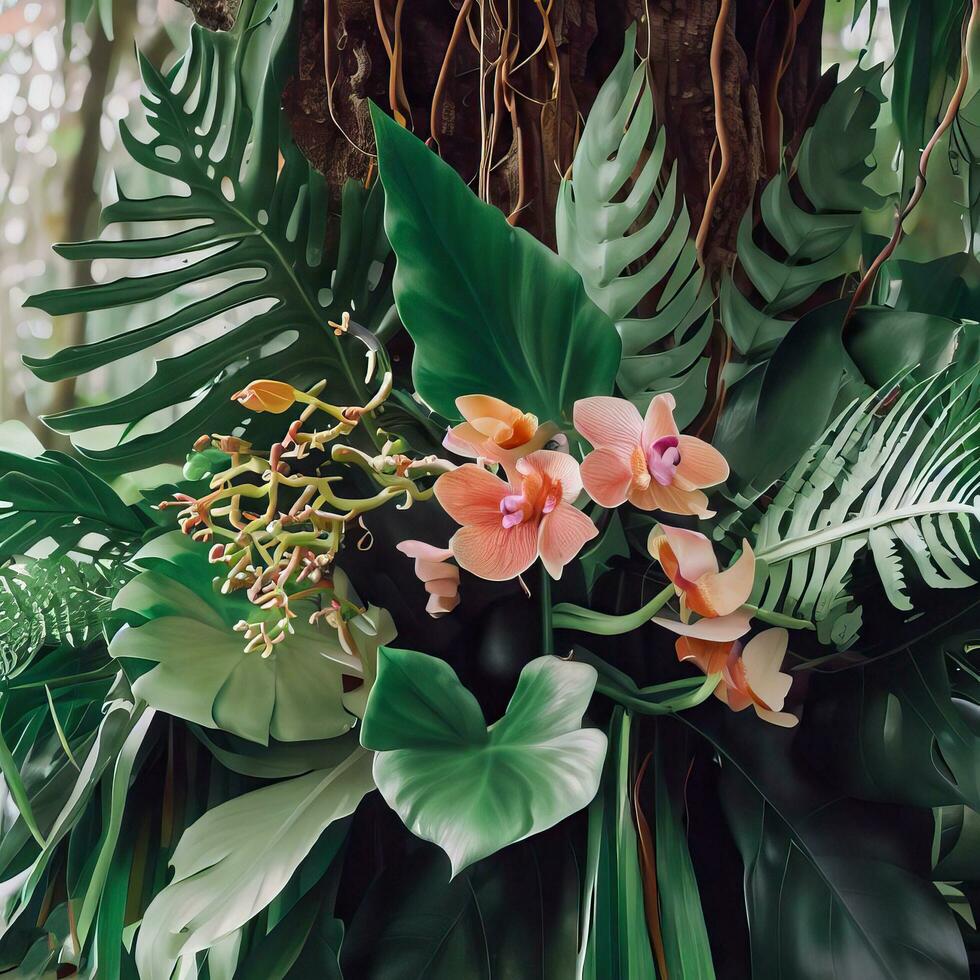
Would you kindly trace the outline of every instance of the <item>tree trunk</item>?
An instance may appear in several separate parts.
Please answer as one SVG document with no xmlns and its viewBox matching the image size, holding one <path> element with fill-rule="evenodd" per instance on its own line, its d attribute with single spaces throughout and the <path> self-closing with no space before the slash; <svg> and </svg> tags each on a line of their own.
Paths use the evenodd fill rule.
<svg viewBox="0 0 980 980">
<path fill-rule="evenodd" d="M 639 23 L 638 51 L 649 54 L 658 107 L 695 229 L 702 226 L 704 264 L 713 276 L 732 259 L 738 224 L 763 178 L 778 170 L 783 142 L 789 144 L 805 122 L 818 84 L 823 0 L 609 0 L 553 0 L 549 8 L 538 0 L 303 0 L 299 66 L 283 97 L 297 143 L 336 189 L 349 177 L 365 178 L 374 164 L 368 98 L 400 119 L 446 159 L 480 195 L 547 244 L 554 246 L 554 207 L 559 181 L 571 164 L 580 127 L 600 85 L 621 52 L 625 27 Z M 717 72 L 711 71 L 713 43 Z M 720 176 L 724 144 L 726 165 Z M 720 7 L 727 9 L 719 27 Z"/>
</svg>

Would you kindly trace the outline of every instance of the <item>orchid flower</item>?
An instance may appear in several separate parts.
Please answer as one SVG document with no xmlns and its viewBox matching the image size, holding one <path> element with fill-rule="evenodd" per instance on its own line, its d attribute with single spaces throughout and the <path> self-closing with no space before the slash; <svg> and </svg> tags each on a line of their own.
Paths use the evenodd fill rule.
<svg viewBox="0 0 980 980">
<path fill-rule="evenodd" d="M 439 477 L 435 484 L 435 496 L 448 514 L 462 526 L 450 541 L 450 550 L 460 566 L 481 578 L 494 581 L 509 580 L 524 572 L 539 556 L 548 572 L 555 579 L 561 578 L 563 568 L 598 531 L 591 519 L 572 505 L 582 489 L 579 465 L 570 455 L 548 450 L 539 450 L 516 461 L 506 481 L 475 464 L 466 464 Z"/>
<path fill-rule="evenodd" d="M 447 431 L 443 444 L 449 450 L 464 457 L 508 464 L 513 464 L 520 457 L 541 449 L 558 434 L 558 428 L 552 423 L 539 425 L 536 416 L 523 412 L 498 398 L 486 395 L 475 394 L 456 398 L 456 406 L 465 421 Z"/>
<path fill-rule="evenodd" d="M 415 559 L 415 575 L 422 581 L 429 596 L 426 606 L 427 613 L 435 619 L 452 612 L 459 603 L 459 568 L 448 563 L 453 554 L 449 548 L 442 549 L 418 540 L 405 540 L 396 546 L 397 550 L 409 557 Z"/>
<path fill-rule="evenodd" d="M 595 501 L 604 507 L 617 507 L 626 501 L 643 510 L 661 510 L 669 513 L 710 517 L 715 513 L 707 508 L 707 498 L 700 488 L 713 486 L 727 480 L 729 468 L 723 456 L 709 444 L 693 436 L 680 434 L 673 418 L 675 400 L 671 394 L 660 394 L 653 398 L 643 419 L 631 401 L 605 396 L 585 398 L 575 402 L 573 415 L 575 428 L 595 447 L 582 463 L 582 475 L 586 490 Z"/>
<path fill-rule="evenodd" d="M 691 661 L 707 675 L 719 673 L 723 676 L 714 693 L 734 711 L 741 711 L 751 705 L 760 719 L 782 727 L 794 727 L 799 719 L 793 714 L 782 710 L 786 696 L 792 684 L 791 675 L 780 671 L 786 652 L 789 633 L 783 628 L 771 628 L 749 640 L 743 650 L 740 641 L 720 642 L 683 636 L 678 637 L 675 645 L 679 661 Z"/>
<path fill-rule="evenodd" d="M 698 638 L 722 640 L 726 630 L 736 629 L 744 622 L 743 634 L 747 626 L 747 618 L 736 612 L 747 601 L 752 590 L 755 572 L 755 557 L 748 542 L 743 539 L 741 555 L 730 568 L 720 571 L 710 540 L 702 533 L 660 524 L 649 534 L 648 545 L 649 552 L 662 566 L 681 600 L 682 620 L 686 625 L 690 611 L 708 619 L 724 618 L 725 622 L 702 626 L 700 622 L 681 631 Z M 733 639 L 742 633 L 734 633 Z"/>
</svg>

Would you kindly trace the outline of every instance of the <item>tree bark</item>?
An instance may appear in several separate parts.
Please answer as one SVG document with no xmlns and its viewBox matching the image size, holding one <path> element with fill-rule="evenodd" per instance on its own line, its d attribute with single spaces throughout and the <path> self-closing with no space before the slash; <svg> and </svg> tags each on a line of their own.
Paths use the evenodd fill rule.
<svg viewBox="0 0 980 980">
<path fill-rule="evenodd" d="M 298 69 L 283 97 L 296 142 L 336 189 L 348 178 L 366 178 L 373 166 L 373 139 L 368 113 L 369 98 L 399 118 L 447 160 L 480 195 L 547 244 L 554 246 L 554 206 L 560 179 L 570 166 L 581 125 L 598 89 L 621 52 L 625 27 L 639 23 L 638 51 L 649 53 L 658 107 L 695 229 L 699 227 L 720 162 L 711 57 L 720 0 L 553 0 L 549 8 L 535 0 L 303 0 Z M 713 276 L 732 260 L 738 223 L 761 183 L 780 166 L 782 145 L 789 144 L 807 116 L 818 83 L 823 0 L 732 0 L 720 37 L 720 121 L 728 142 L 729 164 L 705 227 L 703 260 Z"/>
</svg>

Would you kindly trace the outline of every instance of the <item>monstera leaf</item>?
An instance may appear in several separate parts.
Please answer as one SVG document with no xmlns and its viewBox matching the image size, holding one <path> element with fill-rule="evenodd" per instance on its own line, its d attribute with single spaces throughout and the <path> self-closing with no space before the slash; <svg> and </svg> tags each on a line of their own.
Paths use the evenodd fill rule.
<svg viewBox="0 0 980 980">
<path fill-rule="evenodd" d="M 597 730 L 580 727 L 595 684 L 596 672 L 590 665 L 547 657 L 537 658 L 524 668 L 504 717 L 488 728 L 478 703 L 445 661 L 412 651 L 381 648 L 378 678 L 369 699 L 361 735 L 362 745 L 376 750 L 374 777 L 384 798 L 416 835 L 439 845 L 449 855 L 454 875 L 476 861 L 551 826 L 585 806 L 597 792 L 607 737 Z"/>
<path fill-rule="evenodd" d="M 245 653 L 242 635 L 232 627 L 253 610 L 242 596 L 222 596 L 213 589 L 206 550 L 176 532 L 153 542 L 136 555 L 134 562 L 145 569 L 123 588 L 114 601 L 113 608 L 135 614 L 137 624 L 122 628 L 111 641 L 110 654 L 134 667 L 133 691 L 154 707 L 207 728 L 219 728 L 254 742 L 315 740 L 335 737 L 349 730 L 357 720 L 345 707 L 343 677 L 362 678 L 362 662 L 343 651 L 334 630 L 310 625 L 306 620 L 313 607 L 299 602 L 296 631 L 266 658 L 257 652 Z M 140 660 L 154 666 L 139 674 Z"/>
<path fill-rule="evenodd" d="M 189 53 L 163 76 L 143 55 L 140 59 L 151 138 L 144 144 L 123 124 L 122 141 L 136 164 L 175 187 L 173 193 L 144 199 L 121 196 L 102 213 L 103 225 L 123 224 L 137 230 L 135 236 L 58 246 L 59 253 L 73 260 L 133 260 L 150 270 L 147 274 L 36 295 L 28 303 L 54 316 L 130 307 L 143 324 L 91 344 L 64 349 L 49 359 L 26 359 L 37 376 L 46 382 L 76 376 L 145 352 L 194 328 L 219 322 L 230 330 L 157 363 L 155 374 L 141 386 L 103 404 L 78 407 L 46 418 L 53 429 L 71 433 L 102 426 L 126 426 L 125 440 L 109 449 L 83 451 L 106 470 L 136 469 L 181 456 L 201 432 L 229 431 L 243 420 L 240 407 L 229 402 L 230 395 L 256 378 L 273 377 L 304 387 L 328 375 L 340 402 L 364 403 L 363 369 L 355 340 L 336 337 L 326 322 L 353 308 L 361 325 L 375 330 L 392 308 L 388 247 L 382 230 L 382 193 L 352 182 L 344 191 L 342 220 L 334 247 L 325 251 L 330 212 L 325 181 L 281 130 L 280 97 L 288 68 L 293 0 L 244 0 L 232 31 L 219 33 L 193 26 Z M 182 415 L 171 424 L 140 433 L 130 431 L 138 422 L 166 408 Z M 161 236 L 160 221 L 178 221 L 191 227 Z M 167 314 L 155 319 L 154 300 L 167 297 Z"/>
<path fill-rule="evenodd" d="M 646 62 L 635 65 L 636 26 L 628 30 L 622 56 L 602 86 L 586 122 L 573 162 L 571 178 L 562 181 L 557 202 L 556 225 L 559 252 L 582 276 L 588 295 L 615 323 L 624 345 L 617 381 L 621 390 L 644 410 L 654 394 L 670 391 L 677 400 L 676 422 L 683 428 L 699 413 L 705 399 L 708 358 L 704 355 L 712 330 L 712 291 L 699 264 L 686 205 L 677 188 L 677 164 L 672 163 L 665 185 L 659 183 L 666 149 L 666 134 L 654 121 L 654 101 Z M 638 302 L 656 294 L 656 311 L 651 317 L 632 317 Z M 652 151 L 642 160 L 654 135 Z"/>
<path fill-rule="evenodd" d="M 60 552 L 70 551 L 86 534 L 92 533 L 107 536 L 114 545 L 123 546 L 139 537 L 147 527 L 147 523 L 136 510 L 123 503 L 114 490 L 74 459 L 62 453 L 51 451 L 34 456 L 26 456 L 0 450 L 0 561 L 25 552 L 42 542 L 52 540 Z"/>
<path fill-rule="evenodd" d="M 455 397 L 475 393 L 491 394 L 545 419 L 570 421 L 573 402 L 583 396 L 610 393 L 620 357 L 620 344 L 610 320 L 590 300 L 576 271 L 527 232 L 511 226 L 501 212 L 479 200 L 453 170 L 378 107 L 372 107 L 381 177 L 386 194 L 385 227 L 397 260 L 393 289 L 400 317 L 415 343 L 413 376 L 419 396 L 446 418 L 459 418 Z"/>
<path fill-rule="evenodd" d="M 745 865 L 745 897 L 749 923 L 753 977 L 761 980 L 876 977 L 898 980 L 919 976 L 945 980 L 966 980 L 969 974 L 963 942 L 953 917 L 929 879 L 933 820 L 929 812 L 852 800 L 821 780 L 790 754 L 793 732 L 767 725 L 763 731 L 746 717 L 721 712 L 713 706 L 679 716 L 709 738 L 721 756 L 721 793 L 726 815 Z"/>
<path fill-rule="evenodd" d="M 863 182 L 873 168 L 866 162 L 874 147 L 874 125 L 883 98 L 880 88 L 883 65 L 868 69 L 857 67 L 836 85 L 803 139 L 791 169 L 782 169 L 767 185 L 760 198 L 759 222 L 780 250 L 778 259 L 755 241 L 755 214 L 748 212 L 740 225 L 737 247 L 739 264 L 761 300 L 752 303 L 728 276 L 723 282 L 720 297 L 720 318 L 740 353 L 754 357 L 765 357 L 793 325 L 794 320 L 779 318 L 812 296 L 819 287 L 857 269 L 861 256 L 861 223 L 863 211 L 879 209 L 885 201 Z M 810 205 L 802 206 L 794 196 L 794 185 Z"/>
</svg>

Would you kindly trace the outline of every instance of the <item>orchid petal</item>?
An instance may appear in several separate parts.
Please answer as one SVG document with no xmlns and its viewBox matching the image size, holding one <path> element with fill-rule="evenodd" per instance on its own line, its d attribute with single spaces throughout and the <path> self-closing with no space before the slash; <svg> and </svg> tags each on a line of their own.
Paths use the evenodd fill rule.
<svg viewBox="0 0 980 980">
<path fill-rule="evenodd" d="M 740 612 L 736 612 L 726 616 L 711 618 L 702 618 L 692 623 L 684 623 L 662 617 L 653 617 L 652 622 L 678 635 L 713 642 L 730 643 L 744 635 L 750 629 L 750 615 Z"/>
<path fill-rule="evenodd" d="M 692 436 L 682 435 L 678 437 L 678 448 L 680 452 L 680 461 L 677 468 L 677 477 L 689 484 L 691 488 L 712 487 L 727 480 L 730 472 L 729 466 L 723 455 L 711 445 Z"/>
<path fill-rule="evenodd" d="M 656 395 L 651 401 L 643 420 L 641 437 L 644 450 L 658 439 L 667 436 L 678 436 L 678 431 L 673 415 L 676 404 L 674 396 L 668 393 Z"/>
<path fill-rule="evenodd" d="M 743 539 L 742 546 L 742 553 L 732 566 L 721 572 L 713 572 L 701 575 L 686 592 L 687 603 L 691 610 L 705 616 L 724 616 L 735 611 L 747 601 L 752 591 L 755 574 L 755 556 L 748 542 Z"/>
<path fill-rule="evenodd" d="M 441 506 L 457 523 L 465 525 L 478 524 L 500 524 L 500 501 L 513 491 L 507 483 L 476 464 L 465 464 L 455 470 L 442 474 L 437 480 L 434 487 L 435 495 Z"/>
<path fill-rule="evenodd" d="M 788 632 L 781 628 L 773 628 L 760 633 L 747 644 L 742 654 L 748 686 L 765 707 L 776 713 L 782 709 L 786 696 L 792 685 L 792 677 L 780 670 L 787 650 Z"/>
<path fill-rule="evenodd" d="M 553 579 L 560 579 L 563 569 L 579 552 L 586 542 L 596 537 L 599 532 L 592 520 L 586 515 L 563 500 L 551 514 L 545 515 L 540 524 L 538 540 L 538 547 L 543 564 Z"/>
<path fill-rule="evenodd" d="M 584 459 L 581 465 L 581 475 L 586 491 L 592 499 L 603 507 L 612 508 L 619 506 L 626 501 L 632 479 L 632 472 L 627 458 L 614 449 L 604 448 L 595 450 Z"/>
<path fill-rule="evenodd" d="M 575 501 L 582 489 L 582 480 L 578 463 L 571 455 L 551 450 L 540 450 L 521 458 L 516 464 L 517 471 L 525 476 L 535 473 L 561 484 L 563 501 Z"/>
<path fill-rule="evenodd" d="M 538 527 L 532 522 L 521 523 L 507 530 L 500 525 L 498 512 L 497 523 L 463 527 L 452 538 L 450 544 L 455 558 L 460 566 L 478 577 L 492 581 L 505 581 L 513 578 L 525 571 L 536 560 L 538 545 Z"/>
<path fill-rule="evenodd" d="M 718 573 L 718 565 L 711 542 L 706 536 L 698 532 L 661 524 L 651 532 L 648 541 L 648 547 L 653 557 L 658 558 L 670 577 L 674 579 L 664 562 L 672 563 L 683 579 L 691 584 L 706 575 Z M 736 607 L 744 603 L 744 599 L 727 612 L 733 612 Z"/>
<path fill-rule="evenodd" d="M 627 400 L 606 396 L 596 396 L 578 400 L 573 408 L 573 420 L 576 430 L 590 442 L 594 448 L 611 448 L 629 454 L 639 445 L 643 422 L 637 407 Z"/>
</svg>

